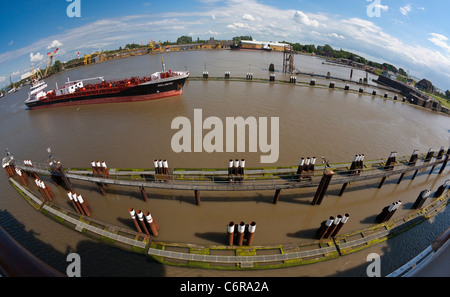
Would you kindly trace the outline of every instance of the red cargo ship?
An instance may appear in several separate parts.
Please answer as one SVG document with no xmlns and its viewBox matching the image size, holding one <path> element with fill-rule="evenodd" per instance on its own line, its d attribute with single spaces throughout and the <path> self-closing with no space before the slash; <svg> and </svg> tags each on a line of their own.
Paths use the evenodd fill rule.
<svg viewBox="0 0 450 297">
<path fill-rule="evenodd" d="M 34 84 L 30 90 L 28 99 L 24 103 L 30 109 L 37 109 L 53 107 L 107 103 L 133 102 L 150 100 L 179 95 L 181 95 L 184 84 L 189 76 L 189 72 L 170 71 L 157 72 L 148 77 L 134 77 L 127 79 L 116 81 L 106 81 L 101 77 L 70 81 L 66 82 L 64 87 L 49 91 L 44 91 L 47 85 L 42 81 Z M 96 81 L 96 83 L 86 83 Z"/>
</svg>

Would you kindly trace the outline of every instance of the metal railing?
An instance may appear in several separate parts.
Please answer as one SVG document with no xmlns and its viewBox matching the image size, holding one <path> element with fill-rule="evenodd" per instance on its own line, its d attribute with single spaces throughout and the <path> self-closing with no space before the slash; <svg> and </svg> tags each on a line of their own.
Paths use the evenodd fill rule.
<svg viewBox="0 0 450 297">
<path fill-rule="evenodd" d="M 166 189 L 187 190 L 226 191 L 248 191 L 305 188 L 318 186 L 323 175 L 325 167 L 320 165 L 315 167 L 315 171 L 308 172 L 298 175 L 292 166 L 279 169 L 247 169 L 244 175 L 226 175 L 227 169 L 219 169 L 215 171 L 206 171 L 202 174 L 198 174 L 200 170 L 191 170 L 192 174 L 187 170 L 173 170 L 167 175 L 155 175 L 154 170 L 132 171 L 124 171 L 110 170 L 108 178 L 102 176 L 94 175 L 91 169 L 66 170 L 66 176 L 71 179 L 89 181 L 95 183 Z M 346 163 L 330 167 L 335 173 L 329 185 L 342 184 L 392 176 L 436 166 L 444 162 L 445 158 L 431 160 L 419 159 L 416 164 L 422 162 L 418 165 L 408 165 L 408 157 L 402 157 L 397 160 L 395 167 L 390 169 L 385 169 L 385 159 L 366 162 L 364 169 L 350 170 Z M 23 161 L 17 160 L 15 166 L 23 170 L 49 175 L 52 171 L 50 164 L 40 163 L 33 163 L 32 167 L 25 165 Z"/>
</svg>

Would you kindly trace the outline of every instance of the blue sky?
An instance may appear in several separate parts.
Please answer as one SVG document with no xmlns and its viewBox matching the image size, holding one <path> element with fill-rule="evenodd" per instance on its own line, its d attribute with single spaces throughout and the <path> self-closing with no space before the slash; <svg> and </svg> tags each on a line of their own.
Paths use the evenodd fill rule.
<svg viewBox="0 0 450 297">
<path fill-rule="evenodd" d="M 302 44 L 330 45 L 334 48 L 352 51 L 377 62 L 387 62 L 404 69 L 416 77 L 429 79 L 438 87 L 444 90 L 450 89 L 450 24 L 448 17 L 450 1 L 446 0 L 421 1 L 415 0 L 291 0 L 287 1 L 265 0 L 199 0 L 171 1 L 133 0 L 125 1 L 111 0 L 107 1 L 91 0 L 38 0 L 24 1 L 2 0 L 0 12 L 1 35 L 0 40 L 0 88 L 9 83 L 9 76 L 14 81 L 19 79 L 20 75 L 34 67 L 45 68 L 48 52 L 60 47 L 55 59 L 66 61 L 75 58 L 78 51 L 82 55 L 99 50 L 115 49 L 128 43 L 145 43 L 152 39 L 156 41 L 175 41 L 181 34 L 203 39 L 228 39 L 240 35 L 250 35 L 256 40 L 298 42 Z M 79 1 L 81 17 L 69 17 L 65 11 L 72 1 Z M 370 18 L 368 7 L 379 13 Z"/>
</svg>

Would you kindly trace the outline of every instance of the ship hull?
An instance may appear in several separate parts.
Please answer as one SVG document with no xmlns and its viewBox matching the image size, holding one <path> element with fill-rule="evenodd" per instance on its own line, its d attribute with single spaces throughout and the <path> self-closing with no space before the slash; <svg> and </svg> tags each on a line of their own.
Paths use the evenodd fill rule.
<svg viewBox="0 0 450 297">
<path fill-rule="evenodd" d="M 41 101 L 25 102 L 26 106 L 31 110 L 39 109 L 69 106 L 97 104 L 114 103 L 135 102 L 153 100 L 168 97 L 180 95 L 182 94 L 183 87 L 188 77 L 184 75 L 184 77 L 174 79 L 162 80 L 143 84 L 125 89 L 114 93 L 91 94 L 85 94 L 75 95 L 58 99 L 56 98 L 46 101 Z"/>
</svg>

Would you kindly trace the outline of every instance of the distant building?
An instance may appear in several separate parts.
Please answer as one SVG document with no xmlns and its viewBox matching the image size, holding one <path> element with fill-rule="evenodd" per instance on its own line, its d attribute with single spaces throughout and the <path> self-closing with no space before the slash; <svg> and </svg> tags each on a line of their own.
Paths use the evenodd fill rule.
<svg viewBox="0 0 450 297">
<path fill-rule="evenodd" d="M 423 79 L 417 83 L 415 84 L 416 88 L 432 93 L 434 93 L 435 89 L 435 88 L 432 83 L 428 80 L 427 79 Z"/>
<path fill-rule="evenodd" d="M 251 40 L 253 41 L 247 40 L 241 40 L 238 46 L 242 49 L 264 50 L 273 51 L 284 51 L 285 47 L 290 45 L 288 44 L 276 42 L 269 42 L 259 41 Z"/>
</svg>

